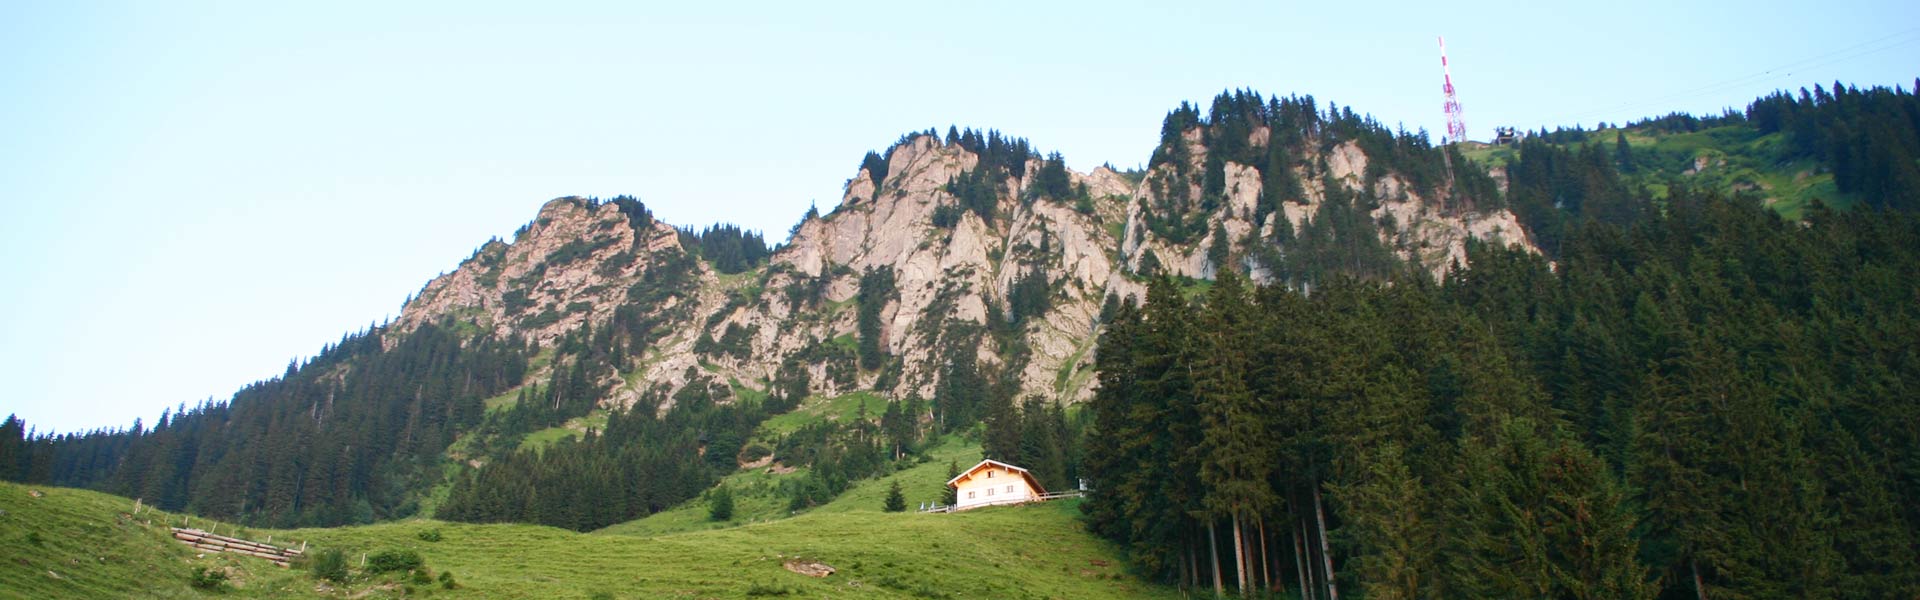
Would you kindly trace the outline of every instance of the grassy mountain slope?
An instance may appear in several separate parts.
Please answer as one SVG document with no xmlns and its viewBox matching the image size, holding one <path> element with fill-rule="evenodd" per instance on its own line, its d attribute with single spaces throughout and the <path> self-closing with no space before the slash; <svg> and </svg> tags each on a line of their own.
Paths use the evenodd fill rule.
<svg viewBox="0 0 1920 600">
<path fill-rule="evenodd" d="M 951 514 L 882 513 L 878 509 L 889 479 L 864 482 L 834 503 L 791 518 L 719 529 L 650 536 L 589 534 L 531 525 L 478 525 L 416 520 L 343 528 L 245 532 L 251 539 L 307 540 L 313 549 L 338 548 L 353 556 L 390 549 L 416 549 L 433 572 L 453 571 L 459 589 L 416 586 L 415 596 L 458 598 L 739 598 L 759 595 L 866 598 L 1173 598 L 1173 590 L 1146 584 L 1122 572 L 1118 549 L 1084 532 L 1074 501 Z M 340 588 L 318 584 L 304 569 L 279 569 L 261 560 L 214 554 L 202 557 L 167 536 L 165 522 L 180 517 L 153 510 L 133 519 L 130 500 L 92 491 L 36 487 L 45 497 L 30 498 L 27 485 L 1 484 L 0 597 L 65 598 L 122 597 L 184 598 L 397 597 L 407 593 L 395 577 L 361 579 Z M 235 584 L 221 593 L 202 592 L 188 585 L 194 567 L 225 568 Z M 839 572 L 820 580 L 788 572 L 781 562 L 797 557 L 824 562 Z M 931 462 L 893 475 L 918 485 L 924 479 L 944 479 L 945 462 Z M 440 532 L 440 542 L 422 541 L 421 532 Z"/>
<path fill-rule="evenodd" d="M 722 485 L 733 491 L 735 503 L 734 518 L 725 524 L 709 521 L 709 503 L 703 498 L 647 517 L 601 529 L 595 534 L 651 536 L 674 533 L 722 528 L 737 524 L 761 522 L 789 518 L 788 497 L 780 493 L 780 483 L 805 475 L 805 469 L 778 475 L 761 468 L 740 470 L 723 479 Z M 946 478 L 949 461 L 965 468 L 981 460 L 982 453 L 979 446 L 950 437 L 925 450 L 926 462 L 882 477 L 861 481 L 827 504 L 811 509 L 806 513 L 839 513 L 879 511 L 893 481 L 900 482 L 909 507 L 917 507 L 920 503 L 938 501 Z"/>
<path fill-rule="evenodd" d="M 167 522 L 181 523 L 181 516 L 150 510 L 132 516 L 133 500 L 92 491 L 0 483 L 0 598 L 196 598 L 205 595 L 189 586 L 189 577 L 194 567 L 225 569 L 252 597 L 281 597 L 312 592 L 313 584 L 303 576 L 295 577 L 263 560 L 218 554 L 196 557 L 196 551 L 171 539 Z M 205 519 L 193 519 L 194 526 L 207 527 Z M 29 491 L 45 494 L 33 498 Z M 231 526 L 219 527 L 224 534 Z"/>
<path fill-rule="evenodd" d="M 1763 134 L 1745 123 L 1701 128 L 1695 131 L 1670 131 L 1648 124 L 1575 133 L 1559 132 L 1553 144 L 1574 149 L 1581 145 L 1600 144 L 1604 151 L 1615 154 L 1621 136 L 1631 148 L 1632 162 L 1621 173 L 1628 182 L 1645 185 L 1656 198 L 1664 197 L 1670 181 L 1680 180 L 1726 192 L 1751 192 L 1759 195 L 1773 211 L 1788 219 L 1799 219 L 1807 206 L 1816 198 L 1831 207 L 1844 208 L 1857 204 L 1859 198 L 1839 192 L 1831 172 L 1813 159 L 1790 156 L 1785 132 Z M 1462 154 L 1480 164 L 1497 168 L 1516 160 L 1516 147 L 1471 143 L 1462 146 Z"/>
</svg>

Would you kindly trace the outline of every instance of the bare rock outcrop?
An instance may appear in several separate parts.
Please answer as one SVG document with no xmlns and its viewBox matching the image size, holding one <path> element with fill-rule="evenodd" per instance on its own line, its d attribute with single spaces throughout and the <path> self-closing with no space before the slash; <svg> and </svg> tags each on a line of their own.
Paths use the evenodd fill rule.
<svg viewBox="0 0 1920 600">
<path fill-rule="evenodd" d="M 1533 247 L 1511 212 L 1450 209 L 1424 196 L 1397 173 L 1369 173 L 1370 157 L 1351 140 L 1299 158 L 1289 172 L 1299 185 L 1292 197 L 1269 197 L 1261 168 L 1232 161 L 1216 162 L 1215 196 L 1204 200 L 1197 174 L 1208 166 L 1206 138 L 1197 127 L 1178 137 L 1183 162 L 1164 161 L 1143 173 L 1123 173 L 1106 166 L 1069 174 L 1075 198 L 1053 198 L 1035 188 L 1042 161 L 1028 159 L 1024 173 L 1007 174 L 990 215 L 962 208 L 949 184 L 984 164 L 977 153 L 930 135 L 912 135 L 887 151 L 884 178 L 863 168 L 848 180 L 841 202 L 830 213 L 806 219 L 764 265 L 746 274 L 724 276 L 687 254 L 674 227 L 653 220 L 637 202 L 561 198 L 551 201 L 511 241 L 491 240 L 453 272 L 437 277 L 406 305 L 396 327 L 402 332 L 441 322 L 478 334 L 517 335 L 546 347 L 583 326 L 601 327 L 622 310 L 665 323 L 617 372 L 597 376 L 613 390 L 602 403 L 623 406 L 648 398 L 666 402 L 688 385 L 769 389 L 784 365 L 807 369 L 813 393 L 832 394 L 875 388 L 884 395 L 932 397 L 953 343 L 968 343 L 982 367 L 1017 377 L 1021 394 L 1074 403 L 1092 396 L 1101 312 L 1111 299 L 1143 298 L 1148 278 L 1141 273 L 1149 255 L 1169 274 L 1206 280 L 1223 268 L 1247 269 L 1259 281 L 1275 280 L 1264 259 L 1291 251 L 1282 242 L 1318 219 L 1331 187 L 1376 199 L 1367 214 L 1387 249 L 1437 275 L 1463 259 L 1469 238 Z M 859 299 L 864 273 L 892 273 L 892 292 L 878 309 L 879 348 L 889 356 L 890 367 L 862 370 L 847 366 L 846 343 L 859 335 Z M 646 294 L 649 270 L 668 268 L 688 273 L 688 289 L 670 294 Z M 1044 310 L 1013 320 L 1015 287 L 1045 283 Z M 723 339 L 730 331 L 744 339 L 744 352 L 718 354 L 701 348 L 701 339 Z M 1168 239 L 1149 224 L 1172 219 L 1185 224 L 1185 239 Z M 1264 126 L 1252 129 L 1247 142 L 1260 149 L 1277 137 Z M 1164 215 L 1165 206 L 1187 206 L 1186 214 Z M 1214 264 L 1224 245 L 1232 264 Z M 1258 244 L 1277 244 L 1268 255 L 1253 251 Z"/>
</svg>

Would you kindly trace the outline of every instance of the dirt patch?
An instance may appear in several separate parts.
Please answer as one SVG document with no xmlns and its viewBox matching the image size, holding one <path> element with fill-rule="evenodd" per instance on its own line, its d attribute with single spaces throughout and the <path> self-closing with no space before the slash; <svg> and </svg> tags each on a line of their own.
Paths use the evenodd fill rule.
<svg viewBox="0 0 1920 600">
<path fill-rule="evenodd" d="M 825 578 L 837 572 L 834 568 L 819 561 L 798 559 L 792 559 L 784 562 L 783 567 L 792 572 L 818 578 Z"/>
</svg>

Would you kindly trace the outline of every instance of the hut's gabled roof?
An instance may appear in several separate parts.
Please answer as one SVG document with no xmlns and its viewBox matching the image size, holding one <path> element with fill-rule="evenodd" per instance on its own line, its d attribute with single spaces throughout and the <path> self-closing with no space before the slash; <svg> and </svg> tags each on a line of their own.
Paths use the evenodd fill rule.
<svg viewBox="0 0 1920 600">
<path fill-rule="evenodd" d="M 1010 464 L 990 459 L 985 459 L 946 482 L 947 487 L 956 487 L 960 481 L 972 478 L 974 474 L 990 465 L 1000 467 L 1019 474 L 1028 484 L 1035 495 L 1046 494 L 1045 489 L 1031 473 L 1026 469 Z"/>
</svg>

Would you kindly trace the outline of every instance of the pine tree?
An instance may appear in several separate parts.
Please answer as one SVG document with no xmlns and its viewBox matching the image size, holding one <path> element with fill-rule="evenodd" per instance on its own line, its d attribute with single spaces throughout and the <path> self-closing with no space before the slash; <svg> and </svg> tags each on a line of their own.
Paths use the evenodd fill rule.
<svg viewBox="0 0 1920 600">
<path fill-rule="evenodd" d="M 889 493 L 886 497 L 884 507 L 884 512 L 902 512 L 906 510 L 906 501 L 899 481 L 897 479 L 890 483 Z"/>
<path fill-rule="evenodd" d="M 951 506 L 957 503 L 957 488 L 945 485 L 943 481 L 942 492 L 942 503 L 948 506 Z M 960 475 L 960 469 L 955 461 L 950 460 L 947 471 L 947 478 L 945 481 L 949 482 Z"/>
<path fill-rule="evenodd" d="M 1243 595 L 1249 592 L 1248 563 L 1243 528 L 1271 509 L 1278 502 L 1267 480 L 1278 450 L 1264 430 L 1259 408 L 1244 379 L 1250 367 L 1247 352 L 1251 345 L 1252 322 L 1249 305 L 1238 274 L 1223 269 L 1208 295 L 1208 303 L 1197 326 L 1201 335 L 1191 368 L 1203 433 L 1200 479 L 1208 487 L 1204 503 L 1211 518 L 1228 518 L 1233 529 L 1237 586 Z"/>
</svg>

